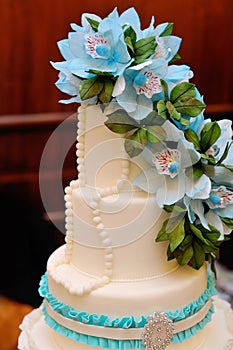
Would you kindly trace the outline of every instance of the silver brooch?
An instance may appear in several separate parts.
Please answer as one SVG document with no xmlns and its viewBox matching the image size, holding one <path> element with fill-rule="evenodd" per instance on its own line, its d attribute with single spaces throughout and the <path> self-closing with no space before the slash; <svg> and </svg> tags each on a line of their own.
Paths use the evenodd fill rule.
<svg viewBox="0 0 233 350">
<path fill-rule="evenodd" d="M 165 350 L 171 342 L 171 339 L 174 333 L 174 326 L 173 321 L 169 318 L 167 314 L 163 312 L 154 312 L 153 316 L 148 317 L 146 325 L 144 327 L 144 331 L 142 335 L 142 343 L 145 347 L 146 345 L 146 350 Z"/>
</svg>

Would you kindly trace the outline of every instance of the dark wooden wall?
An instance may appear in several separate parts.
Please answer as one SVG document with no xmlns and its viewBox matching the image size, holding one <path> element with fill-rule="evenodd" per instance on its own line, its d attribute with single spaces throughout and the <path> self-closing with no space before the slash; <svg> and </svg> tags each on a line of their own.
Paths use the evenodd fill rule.
<svg viewBox="0 0 233 350">
<path fill-rule="evenodd" d="M 232 48 L 233 28 L 232 24 L 233 12 L 232 0 L 143 0 L 128 1 L 112 0 L 81 1 L 73 0 L 0 0 L 1 45 L 0 66 L 0 186 L 22 193 L 25 198 L 29 196 L 39 205 L 43 206 L 40 197 L 40 192 L 38 183 L 40 159 L 47 140 L 53 131 L 64 119 L 76 110 L 76 105 L 65 106 L 58 103 L 59 99 L 65 97 L 53 86 L 57 78 L 57 73 L 50 65 L 49 60 L 57 61 L 61 59 L 56 43 L 61 39 L 66 38 L 72 22 L 79 23 L 82 12 L 96 13 L 105 17 L 117 5 L 119 13 L 131 6 L 135 7 L 140 15 L 143 27 L 147 27 L 153 14 L 157 24 L 167 21 L 174 22 L 174 33 L 183 38 L 180 53 L 182 57 L 181 63 L 185 63 L 191 66 L 195 74 L 194 81 L 203 95 L 207 106 L 207 112 L 213 114 L 229 113 L 233 111 L 232 85 L 233 69 L 232 61 L 233 53 Z M 59 159 L 60 146 L 63 138 L 75 134 L 76 122 L 71 121 L 65 135 L 60 133 L 60 138 L 51 150 L 50 159 L 44 176 L 47 180 L 48 193 L 54 205 L 53 211 L 63 210 L 63 199 L 60 193 L 56 193 L 58 174 L 56 159 Z M 63 182 L 66 186 L 70 180 L 76 177 L 74 146 L 66 157 L 63 173 Z"/>
<path fill-rule="evenodd" d="M 123 1 L 119 0 L 87 0 L 83 1 L 71 0 L 0 0 L 1 43 L 0 70 L 0 114 L 35 113 L 74 110 L 75 106 L 62 106 L 57 102 L 62 96 L 53 85 L 57 77 L 57 73 L 49 64 L 50 60 L 56 61 L 61 59 L 56 45 L 57 41 L 66 37 L 70 28 L 69 24 L 73 22 L 80 23 L 80 17 L 83 12 L 97 13 L 101 16 L 106 16 L 117 5 L 119 13 L 131 6 L 135 7 L 140 15 L 143 27 L 148 26 L 152 15 L 156 17 L 156 24 L 167 21 L 174 22 L 174 33 L 183 38 L 181 50 L 182 61 L 191 66 L 195 74 L 194 80 L 204 97 L 209 110 L 232 111 L 233 107 L 232 85 L 231 81 L 233 76 L 232 59 L 233 53 L 232 48 L 233 28 L 232 24 L 233 12 L 232 0 L 158 0 L 154 1 L 146 0 Z"/>
</svg>

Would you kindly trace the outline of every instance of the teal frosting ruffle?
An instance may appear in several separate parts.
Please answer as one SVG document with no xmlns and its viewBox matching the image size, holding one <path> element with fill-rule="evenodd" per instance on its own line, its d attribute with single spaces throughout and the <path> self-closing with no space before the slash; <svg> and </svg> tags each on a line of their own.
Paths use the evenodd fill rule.
<svg viewBox="0 0 233 350">
<path fill-rule="evenodd" d="M 47 274 L 42 276 L 39 291 L 41 296 L 46 299 L 54 311 L 67 318 L 87 324 L 99 326 L 119 328 L 143 328 L 147 322 L 148 315 L 137 318 L 133 316 L 112 319 L 106 315 L 89 314 L 84 311 L 78 311 L 71 307 L 57 300 L 50 292 L 48 287 Z M 43 307 L 43 311 L 45 318 L 47 324 L 57 332 L 66 337 L 70 338 L 83 344 L 87 344 L 91 346 L 98 346 L 101 348 L 117 349 L 122 350 L 135 349 L 135 348 L 143 350 L 145 349 L 140 340 L 115 340 L 104 338 L 100 338 L 78 333 L 66 328 L 55 321 L 48 315 L 45 307 Z M 215 284 L 211 274 L 209 271 L 207 288 L 199 298 L 181 309 L 174 312 L 166 312 L 170 319 L 176 322 L 189 317 L 199 311 L 212 296 L 216 294 Z M 179 333 L 176 333 L 172 338 L 172 343 L 177 344 L 196 335 L 197 331 L 203 329 L 206 324 L 210 321 L 214 310 L 212 306 L 204 319 L 200 322 L 191 328 Z"/>
</svg>

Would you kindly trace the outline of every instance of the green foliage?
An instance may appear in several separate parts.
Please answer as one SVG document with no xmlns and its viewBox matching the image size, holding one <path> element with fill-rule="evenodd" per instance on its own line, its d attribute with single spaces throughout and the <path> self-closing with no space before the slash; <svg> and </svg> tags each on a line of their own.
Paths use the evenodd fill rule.
<svg viewBox="0 0 233 350">
<path fill-rule="evenodd" d="M 201 135 L 201 140 L 200 142 L 203 152 L 207 151 L 217 140 L 221 134 L 221 130 L 217 122 L 210 122 L 206 124 L 202 130 Z"/>
<path fill-rule="evenodd" d="M 158 114 L 165 118 L 171 118 L 179 122 L 182 126 L 187 126 L 190 124 L 189 119 L 185 116 L 192 117 L 196 117 L 205 109 L 205 104 L 201 101 L 196 98 L 196 92 L 195 85 L 187 82 L 183 82 L 176 85 L 172 90 L 170 94 L 170 98 L 168 98 L 168 89 L 167 85 L 164 81 L 160 81 L 164 91 L 165 99 L 158 102 L 157 107 Z"/>
<path fill-rule="evenodd" d="M 166 27 L 162 33 L 161 32 L 160 37 L 168 36 L 172 35 L 173 28 L 174 24 L 172 23 L 168 23 Z"/>
<path fill-rule="evenodd" d="M 141 39 L 135 42 L 134 47 L 134 64 L 138 64 L 143 62 L 148 58 L 154 54 L 156 45 L 155 38 L 156 37 L 152 36 L 150 37 Z"/>
<path fill-rule="evenodd" d="M 98 31 L 99 23 L 99 22 L 88 17 L 86 17 L 86 19 L 91 26 L 94 31 L 97 32 Z"/>
<path fill-rule="evenodd" d="M 124 32 L 124 36 L 125 42 L 130 51 L 131 55 L 134 56 L 135 52 L 135 48 L 134 48 L 136 41 L 137 38 L 136 33 L 132 27 L 130 25 Z"/>
<path fill-rule="evenodd" d="M 79 87 L 79 90 L 80 96 L 82 100 L 86 100 L 96 96 L 98 96 L 98 98 L 99 102 L 104 103 L 104 104 L 109 103 L 112 97 L 112 93 L 114 86 L 113 78 L 108 74 L 100 74 L 96 71 L 97 75 L 89 79 L 87 79 L 83 80 Z"/>
<path fill-rule="evenodd" d="M 174 216 L 166 220 L 163 224 L 156 238 L 156 242 L 169 241 L 169 244 L 167 252 L 167 256 L 169 260 L 176 258 L 178 263 L 182 266 L 188 264 L 198 271 L 205 261 L 210 261 L 211 263 L 213 272 L 215 272 L 214 261 L 218 257 L 219 244 L 218 240 L 221 233 L 214 227 L 210 226 L 208 230 L 200 224 L 194 224 L 190 223 L 187 213 L 181 212 L 169 212 L 174 215 Z M 171 208 L 164 208 L 170 210 L 175 209 L 175 206 L 168 206 Z M 228 224 L 233 225 L 233 221 Z"/>
<path fill-rule="evenodd" d="M 197 151 L 200 152 L 201 150 L 201 146 L 199 138 L 195 131 L 191 129 L 188 129 L 184 131 L 185 136 L 188 141 L 192 143 L 193 143 L 194 146 Z"/>
<path fill-rule="evenodd" d="M 166 137 L 166 134 L 164 130 L 161 125 L 164 121 L 155 111 L 151 112 L 147 117 L 140 121 L 136 121 L 135 119 L 131 118 L 125 110 L 120 109 L 108 115 L 108 119 L 104 124 L 112 131 L 120 134 L 124 134 L 125 140 L 125 149 L 127 153 L 131 158 L 136 156 L 140 154 L 143 150 L 147 142 L 154 143 L 163 141 Z"/>
<path fill-rule="evenodd" d="M 80 96 L 82 100 L 86 100 L 93 97 L 97 95 L 101 92 L 103 88 L 103 83 L 98 79 L 98 75 L 94 77 L 89 79 L 83 80 L 79 87 L 79 90 Z"/>
<path fill-rule="evenodd" d="M 222 222 L 228 227 L 233 230 L 233 219 L 227 218 L 225 218 L 221 217 Z"/>
</svg>

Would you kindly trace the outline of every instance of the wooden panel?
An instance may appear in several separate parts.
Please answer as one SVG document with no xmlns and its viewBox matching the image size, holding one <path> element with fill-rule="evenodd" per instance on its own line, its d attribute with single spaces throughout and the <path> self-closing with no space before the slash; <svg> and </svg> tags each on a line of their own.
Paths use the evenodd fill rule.
<svg viewBox="0 0 233 350">
<path fill-rule="evenodd" d="M 233 73 L 232 62 L 232 23 L 233 11 L 232 0 L 172 0 L 166 1 L 136 0 L 127 2 L 118 0 L 111 1 L 101 0 L 86 0 L 84 4 L 75 0 L 60 0 L 52 1 L 38 0 L 34 1 L 28 0 L 19 1 L 11 0 L 1 0 L 0 11 L 1 33 L 0 41 L 1 45 L 0 84 L 0 114 L 29 113 L 64 111 L 74 111 L 76 107 L 72 105 L 65 106 L 58 103 L 58 99 L 65 97 L 55 88 L 54 83 L 57 78 L 57 72 L 50 66 L 49 61 L 61 60 L 56 44 L 58 40 L 65 38 L 70 28 L 69 24 L 73 22 L 80 23 L 81 12 L 93 12 L 103 16 L 107 15 L 116 5 L 120 12 L 131 6 L 135 7 L 139 13 L 144 27 L 149 24 L 151 15 L 156 15 L 156 23 L 170 21 L 175 23 L 174 33 L 183 38 L 181 50 L 182 62 L 191 66 L 195 74 L 194 82 L 198 84 L 200 90 L 204 97 L 210 111 L 225 112 L 233 110 L 232 86 L 231 81 Z"/>
<path fill-rule="evenodd" d="M 76 114 L 69 116 L 65 113 L 51 113 L 53 114 L 26 115 L 17 115 L 1 116 L 0 121 L 0 191 L 4 191 L 16 196 L 33 203 L 42 214 L 45 211 L 63 214 L 55 218 L 60 220 L 63 228 L 64 212 L 65 208 L 64 203 L 64 187 L 68 185 L 71 180 L 77 177 L 75 150 L 76 130 Z"/>
</svg>

